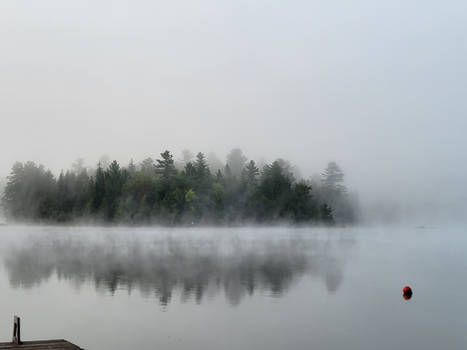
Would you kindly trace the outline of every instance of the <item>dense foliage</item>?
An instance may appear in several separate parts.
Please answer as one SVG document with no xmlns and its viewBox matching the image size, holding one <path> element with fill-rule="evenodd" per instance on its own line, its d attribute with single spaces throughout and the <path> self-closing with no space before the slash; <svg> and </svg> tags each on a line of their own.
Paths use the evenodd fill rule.
<svg viewBox="0 0 467 350">
<path fill-rule="evenodd" d="M 249 163 L 238 148 L 230 153 L 224 166 L 213 173 L 203 153 L 198 153 L 195 158 L 185 152 L 183 164 L 176 163 L 171 153 L 165 150 L 156 161 L 149 157 L 136 166 L 132 161 L 124 168 L 116 160 L 107 165 L 99 163 L 96 170 L 86 169 L 81 162 L 75 163 L 72 170 L 61 172 L 57 178 L 42 166 L 32 162 L 16 163 L 8 177 L 2 200 L 2 205 L 6 216 L 11 219 L 20 220 L 63 222 L 74 220 L 86 220 L 127 223 L 197 224 L 268 223 L 286 221 L 297 223 L 319 223 L 350 222 L 355 219 L 343 182 L 343 174 L 335 162 L 329 164 L 320 183 L 297 181 L 288 162 L 280 159 L 259 169 L 253 159 Z"/>
</svg>

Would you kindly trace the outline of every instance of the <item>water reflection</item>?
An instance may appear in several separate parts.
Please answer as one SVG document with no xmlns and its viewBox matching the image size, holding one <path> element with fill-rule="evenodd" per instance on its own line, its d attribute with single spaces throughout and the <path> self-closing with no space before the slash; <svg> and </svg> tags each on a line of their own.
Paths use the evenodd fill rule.
<svg viewBox="0 0 467 350">
<path fill-rule="evenodd" d="M 347 250 L 341 240 L 298 238 L 264 239 L 221 239 L 211 238 L 197 239 L 165 237 L 139 239 L 109 235 L 99 240 L 81 237 L 52 235 L 43 237 L 31 237 L 24 243 L 9 246 L 2 255 L 10 283 L 14 288 L 32 288 L 46 281 L 55 274 L 59 279 L 70 280 L 77 289 L 90 280 L 98 290 L 106 290 L 113 294 L 122 288 L 130 293 L 135 289 L 147 296 L 155 295 L 162 305 L 168 305 L 176 290 L 180 293 L 182 301 L 194 300 L 200 304 L 204 298 L 223 292 L 230 303 L 237 306 L 245 296 L 260 292 L 278 298 L 304 275 L 321 278 L 329 292 L 335 292 L 341 284 L 343 277 L 341 250 Z"/>
</svg>

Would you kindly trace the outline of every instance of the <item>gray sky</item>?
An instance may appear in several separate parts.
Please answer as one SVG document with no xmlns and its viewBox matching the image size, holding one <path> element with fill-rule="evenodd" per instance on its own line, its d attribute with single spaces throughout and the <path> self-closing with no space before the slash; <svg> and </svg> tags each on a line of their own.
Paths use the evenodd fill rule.
<svg viewBox="0 0 467 350">
<path fill-rule="evenodd" d="M 298 165 L 304 175 L 320 172 L 329 160 L 336 160 L 346 172 L 349 185 L 359 190 L 362 198 L 392 198 L 405 203 L 456 206 L 467 203 L 466 119 L 467 103 L 467 1 L 276 1 L 212 0 L 202 1 L 84 1 L 13 1 L 5 0 L 0 3 L 0 151 L 0 174 L 7 174 L 14 161 L 32 160 L 43 163 L 55 171 L 69 167 L 75 158 L 82 157 L 92 164 L 104 153 L 125 163 L 131 158 L 155 157 L 166 148 L 178 155 L 183 148 L 206 152 L 213 151 L 223 157 L 232 147 L 241 147 L 249 158 L 285 158 Z"/>
</svg>

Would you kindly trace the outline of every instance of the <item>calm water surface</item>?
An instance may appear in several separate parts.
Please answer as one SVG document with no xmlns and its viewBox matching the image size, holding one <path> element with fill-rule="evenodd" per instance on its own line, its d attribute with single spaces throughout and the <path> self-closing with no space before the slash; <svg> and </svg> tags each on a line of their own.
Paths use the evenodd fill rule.
<svg viewBox="0 0 467 350">
<path fill-rule="evenodd" d="M 368 228 L 336 229 L 302 228 L 222 228 L 170 229 L 28 227 L 0 227 L 0 337 L 5 341 L 11 339 L 12 317 L 15 313 L 22 317 L 22 336 L 26 339 L 65 338 L 87 349 L 123 349 L 136 348 L 155 349 L 317 349 L 467 349 L 467 236 L 464 229 Z M 406 283 L 414 288 L 414 297 L 407 302 L 401 296 L 401 289 Z"/>
</svg>

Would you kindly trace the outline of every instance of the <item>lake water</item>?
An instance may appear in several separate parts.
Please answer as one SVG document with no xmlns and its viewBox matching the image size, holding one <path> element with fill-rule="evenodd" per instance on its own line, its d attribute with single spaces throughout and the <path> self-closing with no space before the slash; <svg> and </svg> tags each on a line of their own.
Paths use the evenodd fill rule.
<svg viewBox="0 0 467 350">
<path fill-rule="evenodd" d="M 467 349 L 467 236 L 464 229 L 414 228 L 200 228 L 180 229 L 142 228 L 82 228 L 2 226 L 0 231 L 0 337 L 4 342 L 11 339 L 13 314 L 22 317 L 22 337 L 26 340 L 64 338 L 86 349 L 301 349 Z M 406 302 L 400 294 L 405 284 L 412 286 L 415 295 Z"/>
</svg>

